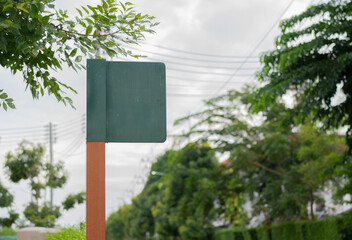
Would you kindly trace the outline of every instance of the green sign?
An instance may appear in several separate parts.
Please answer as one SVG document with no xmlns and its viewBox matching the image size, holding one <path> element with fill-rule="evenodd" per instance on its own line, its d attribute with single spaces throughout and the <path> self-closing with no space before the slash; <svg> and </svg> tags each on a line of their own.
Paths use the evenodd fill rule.
<svg viewBox="0 0 352 240">
<path fill-rule="evenodd" d="M 163 63 L 140 62 L 116 62 L 94 59 L 89 59 L 87 63 L 87 141 L 122 142 L 164 142 L 166 139 L 166 99 L 165 66 Z"/>
</svg>

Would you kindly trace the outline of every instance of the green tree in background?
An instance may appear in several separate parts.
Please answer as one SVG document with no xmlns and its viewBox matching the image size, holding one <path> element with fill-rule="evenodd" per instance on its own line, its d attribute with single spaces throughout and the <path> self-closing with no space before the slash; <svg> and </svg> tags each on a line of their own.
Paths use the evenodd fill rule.
<svg viewBox="0 0 352 240">
<path fill-rule="evenodd" d="M 130 220 L 131 219 L 130 214 L 132 207 L 132 205 L 126 205 L 126 204 L 121 207 L 115 212 L 108 217 L 106 224 L 106 236 L 107 240 L 122 240 L 131 237 L 130 233 L 131 229 L 129 224 Z"/>
<path fill-rule="evenodd" d="M 103 54 L 107 54 L 112 57 L 118 54 L 137 56 L 125 50 L 121 44 L 134 44 L 143 39 L 145 33 L 153 33 L 152 27 L 156 25 L 154 17 L 135 12 L 131 3 L 118 3 L 113 0 L 102 0 L 99 6 L 83 6 L 78 10 L 76 18 L 70 18 L 67 11 L 56 9 L 53 0 L 2 0 L 0 4 L 0 66 L 10 69 L 13 74 L 22 73 L 26 86 L 31 92 L 32 96 L 36 99 L 45 94 L 54 95 L 59 102 L 72 105 L 72 100 L 66 95 L 65 90 L 76 91 L 51 75 L 50 70 L 61 70 L 64 64 L 75 70 L 83 69 L 82 56 L 99 57 Z M 13 100 L 0 88 L 0 103 L 3 109 L 14 108 Z"/>
<path fill-rule="evenodd" d="M 190 143 L 180 150 L 169 156 L 170 163 L 167 176 L 165 176 L 165 187 L 162 199 L 152 210 L 155 221 L 155 228 L 157 233 L 165 236 L 162 232 L 157 230 L 164 228 L 162 227 L 166 224 L 178 231 L 167 235 L 168 236 L 180 237 L 182 239 L 211 239 L 213 225 L 212 221 L 215 217 L 214 204 L 217 196 L 214 190 L 216 185 L 215 181 L 217 177 L 215 170 L 219 161 L 215 158 L 215 153 L 208 144 L 202 143 Z"/>
<path fill-rule="evenodd" d="M 131 220 L 130 224 L 131 232 L 132 236 L 139 237 L 141 238 L 146 237 L 146 233 L 152 236 L 155 232 L 155 220 L 152 212 L 152 208 L 155 207 L 158 202 L 162 201 L 163 195 L 163 190 L 165 187 L 165 181 L 170 177 L 169 170 L 169 157 L 176 152 L 175 151 L 169 150 L 162 155 L 157 158 L 156 162 L 152 164 L 151 168 L 151 172 L 157 172 L 165 175 L 156 175 L 150 174 L 144 187 L 141 193 L 134 198 L 132 200 Z"/>
<path fill-rule="evenodd" d="M 13 201 L 14 197 L 13 196 L 4 185 L 0 182 L 0 208 L 7 208 L 8 214 L 9 216 L 5 218 L 0 218 L 0 226 L 3 227 L 11 227 L 14 222 L 18 219 L 19 215 L 18 213 L 17 213 L 12 209 L 11 208 Z"/>
<path fill-rule="evenodd" d="M 44 160 L 44 147 L 39 144 L 35 145 L 29 142 L 23 141 L 19 145 L 15 152 L 8 152 L 6 156 L 5 169 L 10 181 L 17 183 L 21 181 L 28 181 L 31 191 L 31 201 L 26 207 L 24 211 L 24 215 L 27 220 L 36 226 L 51 227 L 55 226 L 56 221 L 61 215 L 61 206 L 52 206 L 50 202 L 46 201 L 45 195 L 48 188 L 56 189 L 63 187 L 67 180 L 67 175 L 64 169 L 63 162 L 52 164 Z M 79 193 L 75 195 L 69 195 L 67 199 L 63 202 L 63 208 L 67 210 L 73 207 L 75 203 L 82 203 L 85 199 L 85 193 Z"/>
<path fill-rule="evenodd" d="M 253 102 L 255 110 L 262 110 L 268 107 L 280 97 L 288 93 L 293 92 L 296 98 L 296 105 L 292 112 L 301 121 L 313 115 L 314 120 L 318 120 L 327 128 L 336 128 L 342 126 L 347 126 L 348 154 L 352 153 L 352 139 L 350 137 L 352 130 L 352 32 L 350 15 L 352 10 L 352 2 L 348 0 L 331 0 L 311 7 L 302 13 L 281 22 L 281 33 L 276 39 L 276 49 L 263 54 L 261 58 L 263 66 L 258 75 L 260 81 L 266 84 L 256 92 Z"/>
<path fill-rule="evenodd" d="M 251 89 L 246 89 L 242 92 L 231 91 L 227 94 L 208 101 L 206 110 L 179 120 L 178 123 L 190 118 L 197 121 L 186 136 L 192 135 L 199 138 L 199 141 L 209 140 L 216 150 L 222 153 L 229 152 L 229 171 L 232 187 L 238 198 L 243 196 L 250 200 L 252 206 L 251 217 L 264 214 L 267 225 L 276 223 L 308 218 L 307 206 L 321 200 L 318 193 L 324 190 L 325 183 L 337 183 L 344 178 L 336 173 L 341 169 L 337 163 L 343 159 L 342 149 L 344 148 L 343 142 L 334 134 L 330 136 L 309 126 L 296 127 L 290 116 L 291 109 L 287 109 L 283 103 L 274 103 L 259 115 L 251 114 L 249 100 L 252 93 Z M 309 211 L 310 219 L 314 220 L 313 209 Z"/>
<path fill-rule="evenodd" d="M 180 150 L 170 150 L 161 155 L 151 167 L 151 172 L 159 172 L 159 175 L 150 174 L 144 187 L 141 193 L 132 199 L 132 204 L 124 206 L 110 216 L 107 222 L 107 233 L 108 239 L 115 240 L 130 238 L 146 239 L 148 232 L 151 237 L 156 232 L 161 238 L 184 239 L 210 239 L 214 227 L 213 222 L 217 216 L 217 212 L 214 206 L 217 197 L 216 182 L 219 176 L 217 169 L 218 163 L 213 151 L 208 144 L 202 143 L 190 143 Z"/>
</svg>

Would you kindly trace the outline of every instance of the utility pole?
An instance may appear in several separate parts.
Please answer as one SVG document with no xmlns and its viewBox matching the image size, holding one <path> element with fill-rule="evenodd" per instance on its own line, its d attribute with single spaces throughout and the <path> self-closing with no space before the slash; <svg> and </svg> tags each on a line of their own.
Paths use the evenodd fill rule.
<svg viewBox="0 0 352 240">
<path fill-rule="evenodd" d="M 53 165 L 53 125 L 50 121 L 49 126 L 49 150 L 50 164 Z M 54 188 L 50 187 L 50 207 L 53 208 L 53 189 Z"/>
</svg>

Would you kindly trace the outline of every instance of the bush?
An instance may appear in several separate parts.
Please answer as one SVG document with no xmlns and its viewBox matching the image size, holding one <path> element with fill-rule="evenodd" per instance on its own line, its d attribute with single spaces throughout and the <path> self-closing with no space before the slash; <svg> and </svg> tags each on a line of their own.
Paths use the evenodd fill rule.
<svg viewBox="0 0 352 240">
<path fill-rule="evenodd" d="M 50 234 L 47 236 L 47 240 L 86 240 L 86 231 L 85 224 L 80 225 L 82 226 L 73 226 L 62 229 L 60 232 L 54 234 Z"/>
<path fill-rule="evenodd" d="M 257 233 L 257 239 L 260 240 L 270 240 L 270 236 L 269 229 L 265 226 L 261 227 L 259 227 L 256 229 Z"/>
<path fill-rule="evenodd" d="M 231 229 L 223 229 L 219 230 L 214 233 L 214 240 L 352 240 L 352 214 L 349 214 L 320 221 L 311 222 L 309 221 L 305 221 L 286 223 L 278 225 L 273 225 L 270 230 L 265 226 L 259 227 L 255 229 L 244 229 L 242 230 L 237 228 Z"/>
<path fill-rule="evenodd" d="M 351 240 L 352 238 L 352 212 L 351 212 L 339 217 L 336 218 L 337 221 L 338 231 L 340 234 L 341 240 Z"/>
<path fill-rule="evenodd" d="M 217 240 L 232 240 L 234 239 L 233 230 L 231 229 L 221 229 L 216 231 L 215 231 L 214 235 L 214 239 Z"/>
<path fill-rule="evenodd" d="M 294 222 L 290 222 L 292 223 L 279 224 L 281 225 L 275 225 L 271 227 L 272 240 L 279 240 L 283 239 L 288 240 L 304 240 L 302 230 L 302 225 L 300 222 L 296 223 Z"/>
<path fill-rule="evenodd" d="M 337 218 L 333 218 L 329 219 L 326 219 L 322 221 L 311 222 L 307 222 L 307 224 L 305 224 L 304 230 L 305 239 L 314 240 L 339 240 L 341 239 L 340 235 L 338 231 L 337 220 Z"/>
<path fill-rule="evenodd" d="M 244 237 L 244 231 L 240 229 L 233 229 L 233 236 L 232 240 L 245 240 Z"/>
<path fill-rule="evenodd" d="M 6 228 L 0 228 L 0 236 L 16 236 L 17 234 L 15 230 L 14 229 L 5 227 Z"/>
</svg>

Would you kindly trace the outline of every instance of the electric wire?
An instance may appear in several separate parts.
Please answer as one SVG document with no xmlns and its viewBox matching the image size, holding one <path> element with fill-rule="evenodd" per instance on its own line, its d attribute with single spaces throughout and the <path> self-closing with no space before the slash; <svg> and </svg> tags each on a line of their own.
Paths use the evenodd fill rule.
<svg viewBox="0 0 352 240">
<path fill-rule="evenodd" d="M 185 57 L 176 56 L 160 53 L 144 50 L 139 49 L 129 46 L 124 46 L 124 48 L 142 52 L 165 57 L 184 60 L 190 61 L 201 62 L 221 63 L 234 64 L 238 63 L 242 63 L 242 61 L 236 61 L 220 60 L 202 59 L 189 58 Z M 248 63 L 256 63 L 259 61 L 255 60 L 251 60 L 249 61 L 247 60 Z"/>
<path fill-rule="evenodd" d="M 223 83 L 226 81 L 210 80 L 206 80 L 195 78 L 188 78 L 170 75 L 167 75 L 167 79 L 173 79 L 185 81 L 189 82 L 202 83 L 214 83 L 216 84 Z M 243 81 L 233 81 L 233 83 L 243 83 Z M 212 79 L 214 79 L 213 77 Z M 216 77 L 215 79 L 217 79 Z"/>
<path fill-rule="evenodd" d="M 231 76 L 234 75 L 230 73 L 226 73 L 208 72 L 194 71 L 190 70 L 180 69 L 171 68 L 167 67 L 167 70 L 171 71 L 182 72 L 190 73 L 195 74 L 211 75 L 222 76 Z M 253 74 L 237 74 L 237 76 L 250 76 Z"/>
<path fill-rule="evenodd" d="M 201 53 L 188 51 L 177 49 L 172 48 L 158 45 L 150 43 L 145 42 L 141 42 L 142 44 L 152 46 L 158 48 L 167 50 L 175 52 L 183 53 L 192 55 L 205 56 L 209 57 L 224 58 L 244 58 L 247 56 L 235 56 L 219 55 L 213 54 Z M 252 56 L 253 58 L 257 58 L 257 56 Z"/>
<path fill-rule="evenodd" d="M 288 10 L 292 5 L 295 1 L 296 0 L 291 0 L 291 1 L 281 14 L 279 16 L 275 22 L 258 42 L 242 63 L 234 72 L 228 79 L 225 83 L 221 85 L 221 87 L 213 94 L 213 98 L 214 97 L 219 94 L 222 89 L 227 85 L 238 72 L 241 67 L 248 61 L 249 57 L 253 55 L 256 50 L 257 50 L 264 40 L 268 37 L 271 32 L 277 25 L 280 21 L 281 19 Z"/>
<path fill-rule="evenodd" d="M 207 65 L 198 65 L 181 62 L 170 61 L 166 60 L 157 59 L 148 57 L 146 60 L 147 62 L 151 61 L 156 62 L 162 62 L 166 64 L 170 64 L 184 66 L 198 68 L 215 69 L 233 70 L 234 69 L 233 65 L 232 67 L 228 66 L 219 66 L 211 65 L 213 66 Z M 255 67 L 249 67 L 245 68 L 242 68 L 242 70 L 252 70 L 257 68 Z M 259 61 L 255 62 L 259 64 Z"/>
</svg>

